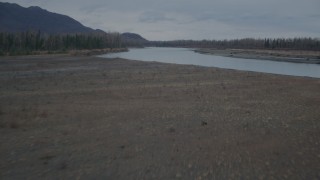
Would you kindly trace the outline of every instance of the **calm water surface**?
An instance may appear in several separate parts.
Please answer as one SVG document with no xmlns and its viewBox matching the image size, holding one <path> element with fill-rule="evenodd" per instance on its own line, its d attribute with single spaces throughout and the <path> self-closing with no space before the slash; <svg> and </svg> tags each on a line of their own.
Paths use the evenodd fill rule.
<svg viewBox="0 0 320 180">
<path fill-rule="evenodd" d="M 296 63 L 282 62 L 263 60 L 248 59 L 225 57 L 204 54 L 194 53 L 191 49 L 179 48 L 157 48 L 151 47 L 153 48 L 132 49 L 128 52 L 114 53 L 103 55 L 99 57 L 114 58 L 118 57 L 120 58 L 136 60 L 147 61 L 154 61 L 168 63 L 197 65 L 211 67 L 216 67 L 220 68 L 241 70 L 259 72 L 278 74 L 286 75 L 299 76 L 304 76 L 311 77 L 320 78 L 320 65 L 316 64 L 308 64 Z"/>
</svg>

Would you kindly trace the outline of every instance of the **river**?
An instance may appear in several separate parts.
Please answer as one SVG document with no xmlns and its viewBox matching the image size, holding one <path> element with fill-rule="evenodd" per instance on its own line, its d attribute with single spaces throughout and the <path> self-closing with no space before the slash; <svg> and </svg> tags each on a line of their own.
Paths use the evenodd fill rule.
<svg viewBox="0 0 320 180">
<path fill-rule="evenodd" d="M 316 64 L 308 64 L 298 63 L 282 62 L 266 60 L 245 59 L 239 58 L 225 57 L 206 54 L 195 53 L 192 49 L 180 48 L 163 48 L 149 47 L 147 48 L 135 49 L 131 49 L 127 52 L 113 53 L 98 56 L 100 57 L 111 58 L 115 58 L 117 57 L 126 59 L 146 61 L 152 61 L 168 63 L 183 64 L 198 65 L 200 66 L 215 67 L 227 69 L 231 69 L 248 71 L 268 73 L 285 75 L 298 76 L 304 76 L 309 77 L 320 78 L 320 65 Z"/>
</svg>

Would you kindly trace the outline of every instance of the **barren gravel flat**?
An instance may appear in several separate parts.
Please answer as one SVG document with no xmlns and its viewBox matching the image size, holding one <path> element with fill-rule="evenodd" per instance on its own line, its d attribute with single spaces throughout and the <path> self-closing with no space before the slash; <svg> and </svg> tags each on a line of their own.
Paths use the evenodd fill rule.
<svg viewBox="0 0 320 180">
<path fill-rule="evenodd" d="M 0 57 L 0 179 L 164 179 L 320 179 L 320 79 L 277 75 L 186 65 L 179 65 L 118 59 L 106 59 L 94 57 L 81 57 L 61 55 L 48 56 Z"/>
<path fill-rule="evenodd" d="M 320 51 L 295 50 L 277 50 L 255 49 L 217 49 L 204 48 L 200 49 L 196 49 L 195 52 L 215 55 L 228 57 L 241 58 L 249 59 L 262 60 L 280 61 L 285 62 L 304 63 L 313 64 L 320 64 Z"/>
</svg>

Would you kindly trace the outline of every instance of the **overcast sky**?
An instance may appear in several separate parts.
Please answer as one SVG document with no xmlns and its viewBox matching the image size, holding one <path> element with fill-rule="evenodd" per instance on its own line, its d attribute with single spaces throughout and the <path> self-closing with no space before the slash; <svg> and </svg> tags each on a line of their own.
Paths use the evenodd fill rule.
<svg viewBox="0 0 320 180">
<path fill-rule="evenodd" d="M 272 37 L 320 37 L 320 0 L 9 0 L 6 2 L 15 3 L 25 7 L 34 6 L 39 6 L 50 11 L 67 15 L 79 21 L 86 26 L 96 29 L 101 29 L 105 31 L 132 32 L 137 33 L 150 40 L 164 40 L 187 39 L 201 40 L 202 39 L 227 39 L 251 37 L 259 38 Z"/>
</svg>

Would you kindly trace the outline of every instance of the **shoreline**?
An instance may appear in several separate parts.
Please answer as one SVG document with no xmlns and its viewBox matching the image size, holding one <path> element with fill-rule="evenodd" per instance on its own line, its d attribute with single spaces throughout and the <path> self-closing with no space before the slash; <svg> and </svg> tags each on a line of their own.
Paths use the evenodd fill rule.
<svg viewBox="0 0 320 180">
<path fill-rule="evenodd" d="M 320 64 L 320 52 L 316 51 L 308 51 L 290 50 L 286 51 L 282 50 L 260 50 L 238 49 L 211 49 L 204 48 L 200 49 L 195 49 L 194 52 L 198 53 L 214 55 L 219 56 L 229 57 L 236 58 L 252 59 L 261 60 L 267 60 L 283 62 L 303 63 L 312 64 Z"/>
<path fill-rule="evenodd" d="M 84 50 L 72 50 L 68 53 L 71 55 L 78 56 L 93 56 L 105 54 L 112 53 L 122 52 L 126 52 L 130 50 L 127 48 L 106 48 L 104 49 L 100 49 Z"/>
<path fill-rule="evenodd" d="M 115 59 L 113 58 L 99 57 L 99 55 L 101 55 L 106 54 L 106 51 L 98 51 L 98 53 L 93 51 L 78 51 L 74 53 L 60 54 L 46 54 L 28 55 L 8 56 L 0 56 L 0 60 L 3 59 L 10 59 L 14 60 L 19 59 L 31 60 L 34 58 L 43 58 L 53 60 L 51 59 L 60 58 L 66 58 L 64 57 L 74 58 L 78 57 L 80 58 L 85 57 L 92 58 L 111 59 Z M 307 78 L 318 79 L 320 78 L 316 76 L 300 75 L 284 74 L 272 72 L 266 72 L 250 70 L 245 70 L 229 68 L 217 67 L 213 66 L 201 65 L 188 64 L 172 63 L 168 62 L 148 61 L 132 59 L 126 59 L 124 60 L 133 61 L 144 62 L 148 63 L 149 62 L 153 62 L 163 64 L 173 65 L 190 66 L 197 66 L 207 68 L 215 68 L 223 70 L 232 70 L 244 72 L 260 73 L 265 74 L 276 75 L 281 76 L 298 77 Z M 128 49 L 117 49 L 112 52 L 108 51 L 107 52 L 108 53 L 126 52 L 130 50 Z M 194 52 L 197 53 L 201 53 L 199 52 Z M 227 57 L 229 56 L 224 56 Z"/>
<path fill-rule="evenodd" d="M 26 54 L 8 55 L 4 55 L 0 56 L 0 58 L 11 57 L 16 57 L 33 56 L 44 56 L 57 55 L 61 55 L 82 56 L 92 56 L 105 54 L 110 53 L 122 52 L 126 52 L 130 50 L 127 48 L 105 48 L 103 49 L 91 49 L 75 50 L 57 51 L 34 51 L 29 53 L 31 54 Z"/>
</svg>

